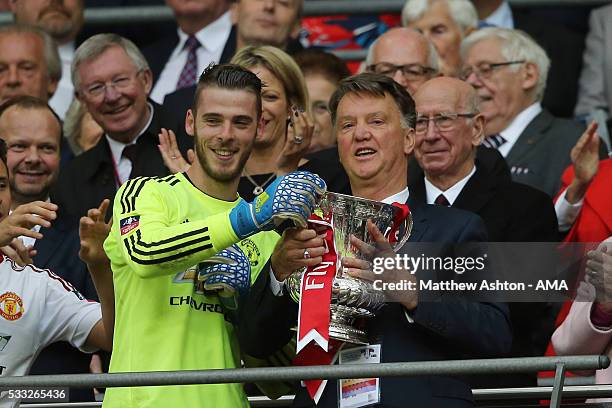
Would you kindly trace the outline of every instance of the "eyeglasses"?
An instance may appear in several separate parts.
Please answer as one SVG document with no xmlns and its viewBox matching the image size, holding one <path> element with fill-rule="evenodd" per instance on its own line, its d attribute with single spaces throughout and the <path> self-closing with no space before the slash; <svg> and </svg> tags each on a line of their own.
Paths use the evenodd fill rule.
<svg viewBox="0 0 612 408">
<path fill-rule="evenodd" d="M 126 89 L 133 85 L 135 80 L 139 74 L 144 71 L 141 70 L 131 75 L 122 75 L 115 78 L 113 80 L 102 83 L 103 82 L 96 82 L 91 84 L 83 89 L 82 91 L 88 98 L 93 99 L 98 99 L 105 95 L 110 86 L 117 91 Z"/>
<path fill-rule="evenodd" d="M 429 128 L 429 122 L 432 121 L 437 130 L 443 132 L 451 130 L 454 126 L 457 119 L 460 118 L 473 118 L 479 113 L 474 112 L 470 113 L 443 113 L 437 114 L 431 117 L 424 115 L 417 115 L 415 129 L 416 134 L 425 134 Z"/>
<path fill-rule="evenodd" d="M 496 69 L 501 67 L 519 64 L 525 63 L 525 60 L 518 60 L 514 61 L 505 62 L 497 63 L 482 63 L 475 66 L 470 66 L 464 67 L 462 71 L 460 76 L 462 80 L 467 80 L 469 76 L 473 73 L 480 79 L 490 79 Z"/>
<path fill-rule="evenodd" d="M 368 71 L 384 75 L 392 78 L 399 69 L 406 80 L 418 80 L 437 72 L 434 68 L 423 66 L 419 64 L 414 64 L 398 65 L 382 62 L 384 63 L 375 64 L 367 66 Z"/>
</svg>

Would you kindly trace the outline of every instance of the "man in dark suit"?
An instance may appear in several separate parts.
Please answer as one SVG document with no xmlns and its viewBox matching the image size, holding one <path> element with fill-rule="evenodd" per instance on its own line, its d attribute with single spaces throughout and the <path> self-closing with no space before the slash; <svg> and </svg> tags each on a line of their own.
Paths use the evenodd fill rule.
<svg viewBox="0 0 612 408">
<path fill-rule="evenodd" d="M 353 195 L 385 202 L 410 202 L 414 224 L 409 242 L 436 242 L 448 244 L 486 240 L 486 231 L 479 216 L 443 206 L 419 205 L 410 198 L 407 186 L 407 158 L 414 146 L 414 102 L 404 89 L 391 79 L 380 75 L 367 73 L 342 80 L 330 103 L 332 118 L 337 130 L 338 150 L 343 165 L 348 173 Z M 460 297 L 449 297 L 440 302 L 424 302 L 413 294 L 405 301 L 387 304 L 376 317 L 368 320 L 367 327 L 370 342 L 381 345 L 381 362 L 445 360 L 479 356 L 494 357 L 509 351 L 511 338 L 506 307 L 502 304 L 470 302 Z M 321 262 L 325 249 L 315 230 L 286 230 L 271 259 L 271 272 L 260 274 L 245 305 L 239 335 L 245 352 L 256 357 L 266 357 L 284 345 L 291 337 L 290 327 L 295 324 L 297 308 L 283 291 L 283 280 L 296 269 Z M 405 407 L 407 395 L 415 406 L 467 407 L 473 405 L 470 388 L 466 382 L 454 377 L 425 376 L 406 378 L 382 378 L 380 387 L 382 407 Z M 329 381 L 317 406 L 336 408 L 338 401 L 336 381 Z M 369 273 L 366 266 L 358 266 L 361 261 L 344 258 L 343 265 L 352 276 L 363 276 Z M 298 389 L 294 406 L 313 406 L 313 402 L 304 389 Z"/>
<path fill-rule="evenodd" d="M 70 215 L 77 218 L 85 215 L 88 209 L 97 207 L 104 198 L 112 199 L 118 187 L 129 178 L 139 176 L 161 176 L 169 173 L 159 151 L 159 132 L 162 127 L 176 131 L 178 147 L 184 155 L 192 142 L 184 132 L 184 121 L 178 122 L 163 108 L 148 99 L 152 84 L 152 75 L 147 63 L 138 49 L 131 41 L 114 34 L 99 34 L 87 40 L 77 49 L 73 64 L 74 82 L 78 97 L 105 133 L 96 146 L 76 158 L 61 170 L 57 185 L 52 192 L 53 200 Z"/>
<path fill-rule="evenodd" d="M 476 150 L 482 139 L 485 118 L 478 112 L 478 97 L 471 85 L 453 78 L 441 77 L 425 82 L 414 95 L 417 110 L 415 156 L 420 168 L 414 170 L 409 184 L 412 200 L 423 203 L 445 202 L 449 206 L 473 212 L 483 219 L 487 228 L 490 242 L 558 242 L 557 221 L 552 201 L 545 193 L 526 185 L 510 181 L 508 177 L 495 171 L 490 164 L 476 156 Z M 554 321 L 559 308 L 555 304 L 543 303 L 510 303 L 510 309 L 513 332 L 512 357 L 543 356 L 554 327 Z M 475 387 L 516 386 L 536 386 L 536 376 L 532 374 L 505 376 L 502 381 L 483 377 L 473 383 Z M 490 153 L 500 155 L 495 149 L 487 149 Z M 454 116 L 454 112 L 465 116 Z"/>
<path fill-rule="evenodd" d="M 233 5 L 237 22 L 232 28 L 220 58 L 220 63 L 225 63 L 230 61 L 236 51 L 248 45 L 271 45 L 282 49 L 291 54 L 302 50 L 303 48 L 297 38 L 299 32 L 301 17 L 303 9 L 303 0 L 289 0 L 285 2 L 250 0 L 239 0 Z M 196 85 L 179 89 L 167 95 L 163 102 L 164 106 L 168 106 L 177 114 L 177 118 L 184 121 L 186 112 L 192 105 Z"/>
<path fill-rule="evenodd" d="M 519 31 L 499 28 L 483 28 L 471 34 L 462 41 L 464 64 L 462 77 L 475 87 L 481 100 L 480 109 L 486 120 L 484 145 L 498 149 L 507 161 L 514 180 L 536 187 L 552 197 L 558 192 L 561 173 L 570 163 L 570 151 L 584 130 L 584 126 L 569 120 L 556 118 L 540 105 L 544 93 L 550 61 L 543 49 L 527 35 Z"/>
<path fill-rule="evenodd" d="M 7 161 L 9 172 L 9 182 L 13 199 L 11 208 L 37 201 L 49 201 L 49 191 L 56 181 L 59 170 L 60 157 L 61 123 L 54 111 L 43 100 L 29 96 L 21 96 L 12 99 L 0 107 L 0 135 L 8 145 Z M 42 238 L 36 239 L 23 236 L 14 240 L 10 246 L 2 248 L 3 252 L 21 265 L 34 264 L 41 268 L 50 269 L 69 282 L 89 300 L 98 300 L 95 288 L 85 265 L 78 257 L 80 242 L 77 227 L 77 221 L 70 219 L 60 207 L 50 227 L 38 227 L 38 232 L 42 234 Z M 51 345 L 42 351 L 32 366 L 31 374 L 88 373 L 91 356 L 81 352 L 65 342 L 58 342 Z M 70 396 L 72 401 L 84 401 L 93 400 L 93 393 L 91 389 L 74 389 Z"/>
<path fill-rule="evenodd" d="M 548 21 L 542 16 L 532 16 L 528 10 L 517 10 L 510 7 L 509 2 L 502 0 L 472 0 L 477 10 L 481 26 L 486 27 L 492 26 L 525 31 L 545 50 L 552 63 L 542 101 L 543 106 L 556 116 L 571 118 L 577 98 L 578 86 L 578 80 L 582 64 L 582 55 L 584 48 L 584 36 L 561 25 Z"/>
</svg>

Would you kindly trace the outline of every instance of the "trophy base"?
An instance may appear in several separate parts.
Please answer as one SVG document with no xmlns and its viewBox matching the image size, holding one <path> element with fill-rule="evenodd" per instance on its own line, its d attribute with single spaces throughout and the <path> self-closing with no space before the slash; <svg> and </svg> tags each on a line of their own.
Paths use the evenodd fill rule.
<svg viewBox="0 0 612 408">
<path fill-rule="evenodd" d="M 357 329 L 349 325 L 339 324 L 330 321 L 329 332 L 330 339 L 333 339 L 348 343 L 359 345 L 365 345 L 369 344 L 367 338 L 367 334 L 362 330 Z"/>
</svg>

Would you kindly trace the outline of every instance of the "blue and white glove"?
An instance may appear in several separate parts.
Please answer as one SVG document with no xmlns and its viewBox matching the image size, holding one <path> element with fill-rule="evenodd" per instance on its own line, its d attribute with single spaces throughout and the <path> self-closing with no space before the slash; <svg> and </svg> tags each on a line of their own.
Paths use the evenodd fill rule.
<svg viewBox="0 0 612 408">
<path fill-rule="evenodd" d="M 203 284 L 203 289 L 209 291 L 218 291 L 220 298 L 233 298 L 244 295 L 249 292 L 250 284 L 251 265 L 248 258 L 236 243 L 206 260 L 199 265 L 197 280 Z"/>
<path fill-rule="evenodd" d="M 293 220 L 297 226 L 307 227 L 306 221 L 314 210 L 318 199 L 326 190 L 326 184 L 318 175 L 304 171 L 297 171 L 278 178 L 271 184 L 253 202 L 249 203 L 242 201 L 232 209 L 229 216 L 233 228 L 238 237 L 242 239 L 260 231 L 271 230 L 287 219 Z"/>
</svg>

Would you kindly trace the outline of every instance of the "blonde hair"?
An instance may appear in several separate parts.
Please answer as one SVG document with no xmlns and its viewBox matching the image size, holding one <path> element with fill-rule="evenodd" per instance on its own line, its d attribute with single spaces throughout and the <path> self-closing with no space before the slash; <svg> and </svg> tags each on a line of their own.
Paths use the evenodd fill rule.
<svg viewBox="0 0 612 408">
<path fill-rule="evenodd" d="M 294 105 L 310 113 L 309 98 L 304 77 L 299 67 L 292 57 L 280 49 L 272 46 L 246 46 L 236 53 L 230 62 L 248 69 L 258 65 L 265 67 L 282 83 L 286 97 L 289 103 Z"/>
</svg>

